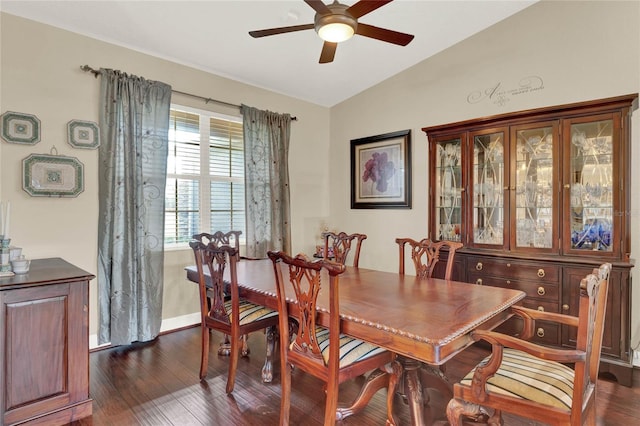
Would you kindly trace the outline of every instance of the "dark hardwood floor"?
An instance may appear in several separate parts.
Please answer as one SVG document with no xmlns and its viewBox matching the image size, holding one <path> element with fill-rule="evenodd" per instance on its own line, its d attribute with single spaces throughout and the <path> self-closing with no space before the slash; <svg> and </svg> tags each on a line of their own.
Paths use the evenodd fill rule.
<svg viewBox="0 0 640 426">
<path fill-rule="evenodd" d="M 90 354 L 90 390 L 93 401 L 93 416 L 73 423 L 75 426 L 98 425 L 118 426 L 123 425 L 228 425 L 257 426 L 278 424 L 280 397 L 279 363 L 276 367 L 273 383 L 263 384 L 259 378 L 264 358 L 264 337 L 260 332 L 250 335 L 251 356 L 241 358 L 234 392 L 230 397 L 225 394 L 226 375 L 228 358 L 216 356 L 221 336 L 213 332 L 208 376 L 205 382 L 198 381 L 200 344 L 199 326 L 162 335 L 153 342 L 96 351 Z M 624 425 L 637 424 L 640 419 L 640 372 L 635 370 L 635 387 L 631 388 L 618 385 L 610 378 L 603 378 L 598 382 L 597 425 Z M 321 390 L 322 382 L 300 371 L 295 371 L 292 378 L 292 397 L 291 424 L 310 426 L 323 424 L 324 397 Z M 343 425 L 383 425 L 385 417 L 385 391 L 381 390 L 364 411 L 343 421 Z M 447 375 L 456 381 L 488 353 L 485 349 L 473 347 L 466 350 L 447 364 Z M 447 402 L 438 393 L 431 391 L 431 406 L 426 410 L 427 424 L 445 425 L 444 408 Z M 359 378 L 341 385 L 339 400 L 348 403 L 355 397 L 364 379 Z M 398 397 L 394 407 L 401 425 L 410 425 L 407 406 Z M 539 425 L 512 415 L 505 415 L 505 425 Z"/>
</svg>

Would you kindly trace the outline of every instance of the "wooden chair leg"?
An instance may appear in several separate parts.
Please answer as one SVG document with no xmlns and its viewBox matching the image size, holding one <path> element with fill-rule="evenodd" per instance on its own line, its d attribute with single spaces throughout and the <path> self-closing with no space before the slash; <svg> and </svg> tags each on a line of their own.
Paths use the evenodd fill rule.
<svg viewBox="0 0 640 426">
<path fill-rule="evenodd" d="M 201 324 L 201 363 L 199 376 L 201 381 L 206 377 L 208 368 L 209 345 L 210 339 L 209 328 Z"/>
<path fill-rule="evenodd" d="M 492 416 L 487 420 L 487 424 L 490 426 L 500 426 L 504 425 L 503 419 L 502 418 L 502 414 L 500 410 L 495 410 Z"/>
<path fill-rule="evenodd" d="M 281 362 L 281 395 L 280 418 L 280 426 L 289 426 L 290 405 L 291 389 L 291 366 L 285 362 Z"/>
<path fill-rule="evenodd" d="M 231 348 L 230 352 L 228 376 L 226 388 L 226 393 L 230 394 L 233 390 L 235 382 L 236 371 L 237 369 L 239 357 L 239 347 L 241 336 L 237 336 L 231 336 Z"/>
<path fill-rule="evenodd" d="M 330 376 L 327 383 L 326 400 L 324 420 L 324 426 L 334 426 L 336 422 L 337 417 L 338 389 L 338 383 L 337 378 L 333 380 Z"/>
</svg>

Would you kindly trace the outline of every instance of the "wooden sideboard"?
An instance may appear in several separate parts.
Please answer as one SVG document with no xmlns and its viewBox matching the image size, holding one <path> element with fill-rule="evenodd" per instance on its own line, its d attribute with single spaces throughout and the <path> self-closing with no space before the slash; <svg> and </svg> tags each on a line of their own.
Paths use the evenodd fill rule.
<svg viewBox="0 0 640 426">
<path fill-rule="evenodd" d="M 29 273 L 0 278 L 0 366 L 2 370 L 0 377 L 0 409 L 3 425 L 33 425 L 38 424 L 61 425 L 92 415 L 92 401 L 89 394 L 89 282 L 95 276 L 59 258 L 32 259 Z"/>
</svg>

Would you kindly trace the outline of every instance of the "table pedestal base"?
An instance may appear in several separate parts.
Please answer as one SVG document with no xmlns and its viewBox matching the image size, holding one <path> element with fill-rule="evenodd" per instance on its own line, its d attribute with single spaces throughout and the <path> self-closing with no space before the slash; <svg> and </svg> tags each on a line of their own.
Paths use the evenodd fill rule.
<svg viewBox="0 0 640 426">
<path fill-rule="evenodd" d="M 229 336 L 225 334 L 224 337 L 224 341 L 220 345 L 218 349 L 218 356 L 229 356 L 231 352 L 231 342 L 230 344 Z M 241 351 L 241 356 L 245 357 L 249 355 L 250 351 L 248 344 L 248 335 L 244 335 L 240 337 L 242 342 Z"/>
<path fill-rule="evenodd" d="M 399 356 L 398 359 L 402 365 L 403 369 L 402 381 L 398 388 L 397 392 L 408 405 L 410 410 L 411 424 L 421 426 L 425 424 L 425 418 L 424 407 L 429 405 L 430 400 L 429 393 L 424 389 L 433 389 L 440 393 L 446 401 L 453 397 L 452 386 L 444 373 L 444 367 L 432 366 L 407 357 Z"/>
<path fill-rule="evenodd" d="M 379 390 L 388 387 L 390 380 L 396 381 L 396 387 L 402 375 L 402 367 L 399 362 L 395 361 L 379 369 L 374 370 L 367 378 L 365 383 L 357 396 L 351 406 L 338 408 L 336 414 L 336 420 L 339 421 L 343 420 L 347 417 L 356 414 L 364 409 L 368 404 L 375 393 Z M 387 419 L 387 426 L 397 424 L 391 419 Z M 392 404 L 388 396 L 387 405 Z M 389 397 L 393 400 L 393 394 Z"/>
<path fill-rule="evenodd" d="M 275 353 L 276 343 L 279 339 L 277 327 L 273 326 L 269 327 L 265 330 L 266 336 L 266 353 L 265 362 L 263 366 L 261 375 L 263 383 L 268 383 L 272 382 L 273 378 L 273 354 Z"/>
</svg>

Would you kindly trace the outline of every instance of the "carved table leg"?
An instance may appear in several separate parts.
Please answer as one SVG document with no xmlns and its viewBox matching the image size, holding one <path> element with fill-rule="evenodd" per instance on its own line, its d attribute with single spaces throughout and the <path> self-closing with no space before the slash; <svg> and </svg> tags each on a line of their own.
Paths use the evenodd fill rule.
<svg viewBox="0 0 640 426">
<path fill-rule="evenodd" d="M 229 356 L 231 351 L 231 345 L 228 334 L 224 334 L 224 341 L 220 343 L 220 346 L 218 350 L 218 356 Z M 248 335 L 242 335 L 241 338 L 241 355 L 244 357 L 248 356 L 250 352 L 248 345 Z"/>
<path fill-rule="evenodd" d="M 406 398 L 409 406 L 412 425 L 424 425 L 424 406 L 428 401 L 425 402 L 420 374 L 421 362 L 405 357 L 399 357 L 399 360 L 403 367 L 404 395 Z"/>
<path fill-rule="evenodd" d="M 450 400 L 453 396 L 453 387 L 446 376 L 441 366 L 439 367 L 426 364 L 422 364 L 420 370 L 422 387 L 425 389 L 435 389 L 442 395 L 445 400 Z"/>
<path fill-rule="evenodd" d="M 262 369 L 262 381 L 265 383 L 270 383 L 273 378 L 273 355 L 275 352 L 275 346 L 278 339 L 278 332 L 276 326 L 271 326 L 266 329 L 266 356 L 264 365 Z"/>
<path fill-rule="evenodd" d="M 220 346 L 218 350 L 218 355 L 223 356 L 229 356 L 231 351 L 231 346 L 230 342 L 229 337 L 226 333 L 224 336 L 224 341 L 220 343 Z"/>
<path fill-rule="evenodd" d="M 450 425 L 455 426 L 459 426 L 463 424 L 462 419 L 463 416 L 479 421 L 486 422 L 488 417 L 489 417 L 487 412 L 482 406 L 457 399 L 451 399 L 446 408 L 446 414 Z M 499 423 L 489 423 L 492 424 L 502 424 L 500 417 Z"/>
<path fill-rule="evenodd" d="M 388 386 L 388 374 L 382 370 L 376 369 L 368 376 L 366 381 L 359 393 L 350 407 L 342 407 L 337 409 L 336 420 L 340 421 L 349 416 L 357 413 L 366 407 L 370 400 L 377 391 Z"/>
<path fill-rule="evenodd" d="M 241 337 L 242 344 L 241 347 L 241 355 L 244 357 L 248 356 L 250 352 L 250 350 L 248 346 L 248 335 L 246 334 L 242 336 Z"/>
</svg>

